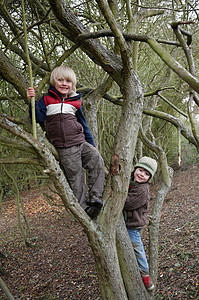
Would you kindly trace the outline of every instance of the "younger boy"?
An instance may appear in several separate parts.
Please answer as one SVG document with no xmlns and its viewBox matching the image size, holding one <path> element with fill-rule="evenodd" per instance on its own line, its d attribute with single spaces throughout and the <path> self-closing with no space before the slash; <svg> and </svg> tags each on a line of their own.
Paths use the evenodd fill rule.
<svg viewBox="0 0 199 300">
<path fill-rule="evenodd" d="M 67 66 L 59 66 L 52 71 L 50 79 L 50 86 L 47 93 L 42 96 L 38 102 L 35 102 L 36 121 L 41 124 L 45 124 L 46 132 L 48 138 L 58 151 L 65 173 L 66 177 L 75 196 L 82 207 L 91 218 L 97 217 L 103 205 L 102 196 L 104 185 L 104 178 L 105 176 L 103 159 L 94 145 L 94 141 L 91 133 L 88 127 L 82 111 L 81 98 L 81 94 L 76 92 L 76 76 L 73 70 Z M 27 93 L 28 98 L 35 97 L 35 89 L 29 86 Z M 85 182 L 85 178 L 84 169 L 88 170 L 88 191 Z"/>
<path fill-rule="evenodd" d="M 154 285 L 151 281 L 149 275 L 149 268 L 143 244 L 141 240 L 140 231 L 143 228 L 148 224 L 148 203 L 150 198 L 149 195 L 149 181 L 151 181 L 157 169 L 157 164 L 156 160 L 146 156 L 141 158 L 134 168 L 130 182 L 129 189 L 126 201 L 124 207 L 124 213 L 126 226 L 133 246 L 138 265 L 144 285 L 148 291 L 154 290 Z"/>
</svg>

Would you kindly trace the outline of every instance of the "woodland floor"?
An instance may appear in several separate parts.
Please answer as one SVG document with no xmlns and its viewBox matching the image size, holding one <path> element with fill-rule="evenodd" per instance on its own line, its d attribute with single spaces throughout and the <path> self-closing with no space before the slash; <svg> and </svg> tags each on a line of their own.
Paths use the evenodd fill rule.
<svg viewBox="0 0 199 300">
<path fill-rule="evenodd" d="M 100 294 L 94 264 L 94 259 L 85 234 L 80 226 L 73 218 L 60 207 L 49 205 L 37 189 L 20 193 L 23 201 L 27 218 L 31 229 L 31 241 L 33 247 L 26 247 L 19 232 L 17 224 L 15 199 L 10 199 L 3 203 L 0 221 L 0 263 L 1 277 L 13 295 L 17 299 L 44 299 L 48 300 L 55 299 L 67 299 L 100 300 Z M 199 220 L 199 170 L 198 166 L 175 170 L 172 186 L 166 198 L 163 206 L 160 225 L 159 248 L 159 267 L 157 289 L 155 299 L 199 299 L 199 267 L 198 263 L 199 257 L 198 236 Z M 152 201 L 158 186 L 156 183 L 151 188 Z M 147 246 L 147 232 L 143 233 L 143 241 Z M 7 298 L 0 288 L 0 299 L 3 300 Z M 1 257 L 2 252 L 6 257 Z"/>
</svg>

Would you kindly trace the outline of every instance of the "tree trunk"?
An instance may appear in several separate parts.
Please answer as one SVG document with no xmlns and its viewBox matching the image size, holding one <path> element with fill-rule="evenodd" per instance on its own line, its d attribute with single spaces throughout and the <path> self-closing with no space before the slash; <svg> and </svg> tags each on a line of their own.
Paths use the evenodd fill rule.
<svg viewBox="0 0 199 300">
<path fill-rule="evenodd" d="M 98 280 L 100 288 L 101 294 L 101 298 L 104 300 L 128 300 L 122 278 L 121 276 L 117 252 L 115 240 L 115 235 L 110 236 L 105 233 L 101 238 L 97 233 L 95 240 L 96 241 L 92 241 L 91 246 L 94 254 L 96 271 L 98 276 Z"/>
<path fill-rule="evenodd" d="M 127 231 L 123 217 L 122 215 L 119 222 L 119 223 L 117 227 L 116 237 L 117 247 L 117 251 L 119 259 L 120 264 L 120 268 L 122 275 L 125 287 L 128 297 L 129 300 L 143 300 L 148 299 L 148 294 L 143 284 L 140 274 L 136 258 L 134 252 L 134 250 Z"/>
<path fill-rule="evenodd" d="M 98 131 L 97 112 L 97 104 L 107 91 L 111 88 L 112 84 L 113 81 L 111 77 L 107 77 L 109 78 L 103 82 L 98 88 L 89 93 L 89 96 L 83 102 L 83 106 L 84 112 L 87 122 L 88 126 L 90 129 L 93 136 L 96 148 L 98 148 Z"/>
<path fill-rule="evenodd" d="M 173 170 L 169 168 L 168 172 L 168 176 L 171 178 L 168 178 L 167 183 L 164 179 L 164 175 L 163 177 L 163 181 L 157 193 L 154 203 L 152 211 L 152 216 L 149 227 L 149 255 L 150 275 L 152 280 L 155 284 L 157 282 L 158 266 L 158 247 L 159 243 L 158 239 L 159 235 L 159 227 L 161 212 L 162 206 L 165 198 L 170 188 L 173 174 Z M 168 163 L 164 162 L 164 166 Z"/>
<path fill-rule="evenodd" d="M 171 185 L 173 174 L 173 170 L 168 167 L 166 155 L 163 150 L 163 149 L 151 142 L 145 135 L 141 127 L 138 135 L 146 146 L 157 154 L 159 159 L 159 165 L 161 169 L 162 179 L 163 180 L 161 186 L 158 191 L 153 207 L 152 211 L 152 215 L 149 227 L 149 269 L 151 278 L 155 286 L 157 281 L 158 265 L 158 247 L 159 225 L 162 205 Z"/>
</svg>

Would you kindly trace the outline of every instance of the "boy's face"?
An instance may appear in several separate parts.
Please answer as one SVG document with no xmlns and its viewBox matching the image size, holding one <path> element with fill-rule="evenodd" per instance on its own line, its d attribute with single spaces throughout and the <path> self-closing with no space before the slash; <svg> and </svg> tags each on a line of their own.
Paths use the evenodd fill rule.
<svg viewBox="0 0 199 300">
<path fill-rule="evenodd" d="M 135 169 L 134 174 L 134 181 L 138 183 L 145 183 L 149 180 L 151 176 L 149 172 L 143 168 L 139 167 Z"/>
<path fill-rule="evenodd" d="M 69 95 L 72 90 L 72 83 L 69 79 L 63 78 L 60 77 L 55 80 L 55 89 L 61 94 L 63 98 L 65 98 Z"/>
</svg>

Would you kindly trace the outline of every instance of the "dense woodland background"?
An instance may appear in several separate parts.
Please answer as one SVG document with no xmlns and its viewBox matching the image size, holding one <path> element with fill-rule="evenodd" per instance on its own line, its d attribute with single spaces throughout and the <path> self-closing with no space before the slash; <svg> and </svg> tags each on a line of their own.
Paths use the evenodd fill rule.
<svg viewBox="0 0 199 300">
<path fill-rule="evenodd" d="M 199 40 L 198 23 L 199 6 L 197 1 L 99 1 L 59 1 L 31 0 L 23 1 L 2 0 L 0 4 L 1 25 L 0 32 L 0 60 L 1 64 L 0 75 L 1 90 L 0 99 L 0 201 L 4 206 L 9 197 L 16 197 L 18 208 L 16 212 L 21 233 L 26 245 L 30 246 L 31 242 L 27 233 L 28 223 L 20 193 L 38 187 L 47 186 L 55 192 L 47 172 L 43 172 L 44 168 L 42 159 L 38 157 L 37 148 L 27 143 L 30 137 L 24 133 L 32 134 L 32 125 L 29 118 L 26 91 L 29 85 L 36 86 L 37 98 L 47 91 L 50 73 L 53 68 L 61 64 L 66 64 L 72 67 L 76 73 L 78 81 L 77 90 L 81 92 L 83 97 L 83 109 L 89 126 L 94 136 L 96 145 L 103 156 L 108 174 L 115 148 L 123 138 L 128 141 L 134 138 L 131 131 L 126 130 L 118 136 L 123 119 L 128 120 L 129 114 L 123 115 L 127 96 L 134 88 L 126 84 L 127 74 L 131 74 L 141 83 L 143 102 L 139 123 L 140 130 L 132 144 L 132 160 L 130 166 L 142 155 L 152 156 L 160 162 L 156 179 L 162 180 L 162 162 L 157 149 L 161 149 L 167 163 L 173 169 L 196 166 L 198 162 L 199 142 L 198 132 L 199 124 L 199 85 L 198 76 L 199 68 L 198 45 Z M 132 92 L 132 112 L 137 105 Z M 120 150 L 125 157 L 126 145 L 121 144 Z M 43 138 L 38 126 L 39 141 Z M 23 136 L 16 132 L 23 128 Z M 51 149 L 56 158 L 55 150 Z M 65 10 L 60 9 L 65 5 Z"/>
</svg>

